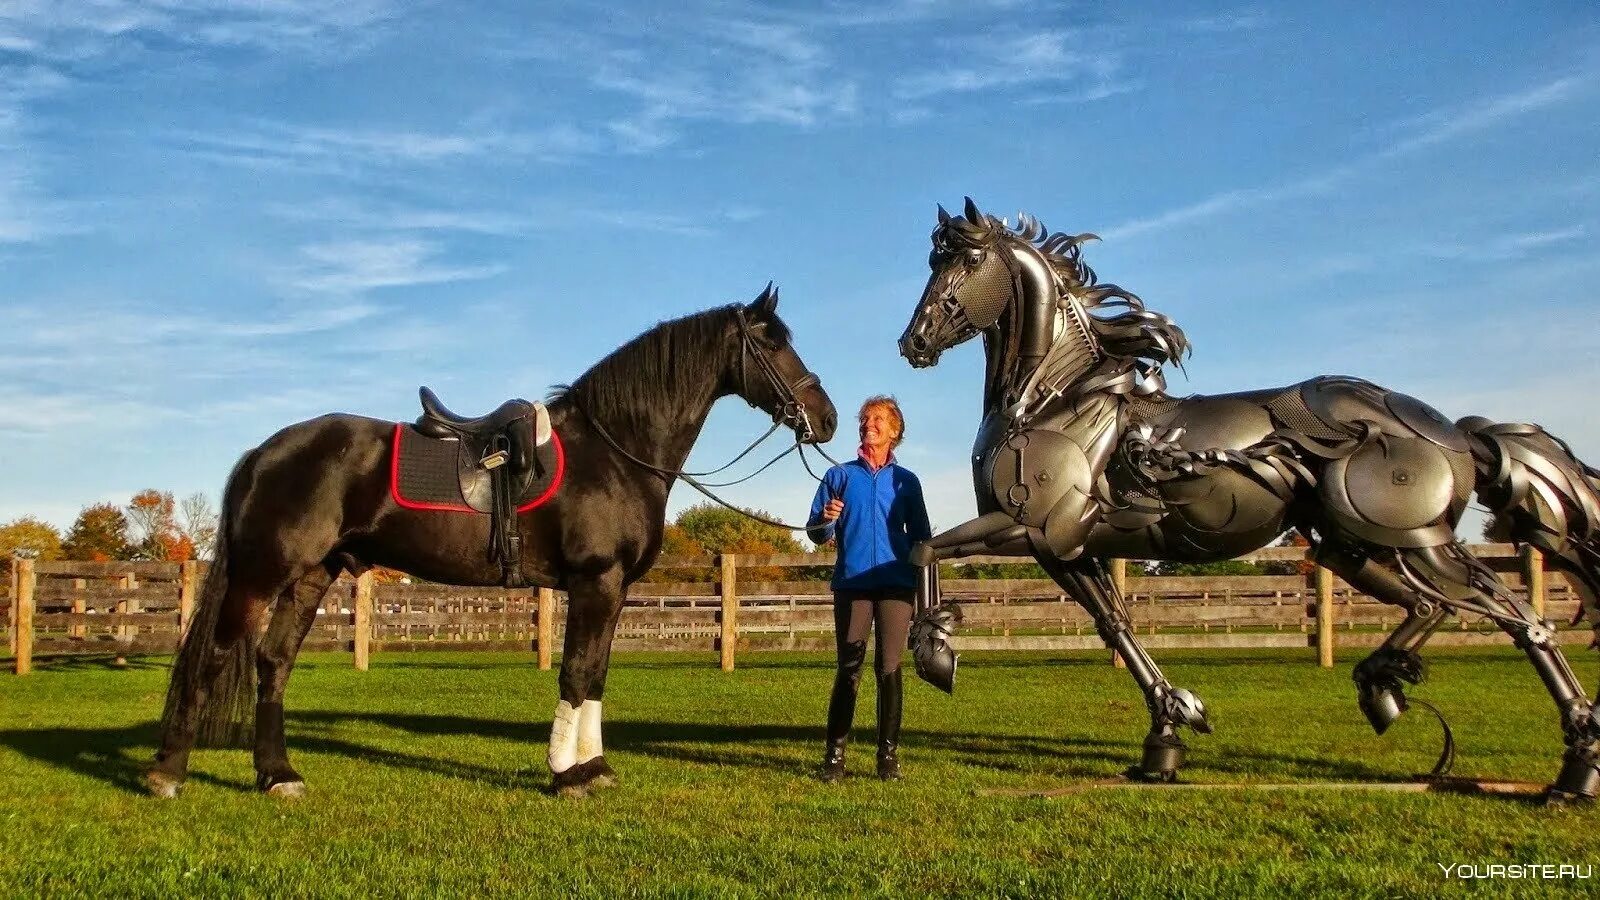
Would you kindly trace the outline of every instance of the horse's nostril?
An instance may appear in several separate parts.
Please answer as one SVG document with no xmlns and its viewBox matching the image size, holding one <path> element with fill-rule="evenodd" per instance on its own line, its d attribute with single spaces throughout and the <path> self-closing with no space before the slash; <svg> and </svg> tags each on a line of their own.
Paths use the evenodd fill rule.
<svg viewBox="0 0 1600 900">
<path fill-rule="evenodd" d="M 910 348 L 917 352 L 925 352 L 928 348 L 928 341 L 924 336 L 917 334 L 910 337 L 909 342 Z"/>
</svg>

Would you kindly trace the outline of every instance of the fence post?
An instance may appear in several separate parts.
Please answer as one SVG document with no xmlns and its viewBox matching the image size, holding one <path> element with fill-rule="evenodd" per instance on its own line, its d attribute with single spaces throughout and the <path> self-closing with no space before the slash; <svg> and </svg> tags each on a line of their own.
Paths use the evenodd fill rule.
<svg viewBox="0 0 1600 900">
<path fill-rule="evenodd" d="M 72 583 L 75 594 L 71 606 L 71 612 L 76 615 L 85 615 L 87 606 L 84 594 L 87 589 L 88 580 L 81 578 L 75 578 Z M 86 637 L 86 627 L 81 621 L 69 626 L 68 633 L 70 638 L 82 639 Z"/>
<path fill-rule="evenodd" d="M 179 646 L 181 646 L 193 616 L 197 585 L 198 561 L 190 559 L 180 562 L 179 598 Z"/>
<path fill-rule="evenodd" d="M 13 558 L 13 569 L 16 574 L 16 591 L 12 599 L 16 614 L 15 634 L 17 638 L 13 671 L 18 675 L 30 674 L 32 667 L 32 652 L 34 636 L 34 600 L 36 581 L 33 559 Z"/>
<path fill-rule="evenodd" d="M 122 623 L 115 628 L 115 641 L 119 649 L 113 661 L 113 665 L 117 667 L 123 667 L 127 666 L 126 649 L 131 642 L 133 635 L 132 627 Z M 136 573 L 130 571 L 123 576 L 120 583 L 122 589 L 131 591 L 137 588 L 138 584 Z M 120 616 L 128 614 L 132 609 L 129 599 L 125 598 L 118 601 L 114 607 L 114 612 Z"/>
<path fill-rule="evenodd" d="M 1545 575 L 1542 552 L 1531 544 L 1523 546 L 1522 559 L 1524 579 L 1529 601 L 1537 617 L 1542 621 L 1545 616 L 1546 592 Z"/>
<path fill-rule="evenodd" d="M 537 644 L 538 664 L 539 670 L 551 670 L 553 662 L 554 619 L 554 591 L 550 588 L 539 588 L 537 595 Z"/>
<path fill-rule="evenodd" d="M 1332 668 L 1334 664 L 1334 639 L 1333 616 L 1334 607 L 1333 590 L 1333 572 L 1319 565 L 1315 569 L 1318 663 L 1322 668 Z"/>
<path fill-rule="evenodd" d="M 11 559 L 11 568 L 8 616 L 9 653 L 15 657 L 18 649 L 19 632 L 17 627 L 18 613 L 18 603 L 20 571 L 19 567 L 20 557 L 13 555 Z"/>
<path fill-rule="evenodd" d="M 720 554 L 721 571 L 721 671 L 733 671 L 735 666 L 735 648 L 737 637 L 737 554 Z"/>
<path fill-rule="evenodd" d="M 1110 561 L 1110 578 L 1119 597 L 1126 603 L 1127 559 L 1115 558 Z M 1126 664 L 1119 652 L 1113 649 L 1111 653 L 1111 663 L 1116 668 L 1125 668 Z"/>
<path fill-rule="evenodd" d="M 360 671 L 368 671 L 369 662 L 373 599 L 373 575 L 370 569 L 359 575 L 355 582 L 353 609 L 353 644 L 355 668 Z"/>
</svg>

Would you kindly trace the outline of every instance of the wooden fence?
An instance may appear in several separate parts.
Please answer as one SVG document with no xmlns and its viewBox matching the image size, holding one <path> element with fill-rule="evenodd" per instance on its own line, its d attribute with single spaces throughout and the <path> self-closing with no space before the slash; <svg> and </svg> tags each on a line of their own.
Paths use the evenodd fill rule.
<svg viewBox="0 0 1600 900">
<path fill-rule="evenodd" d="M 1322 568 L 1307 575 L 1131 577 L 1115 562 L 1112 575 L 1123 583 L 1137 634 L 1149 649 L 1298 647 L 1314 649 L 1321 665 L 1332 666 L 1334 646 L 1373 647 L 1402 619 L 1403 611 L 1363 596 Z M 723 555 L 719 557 L 663 557 L 657 570 L 710 573 L 712 580 L 636 584 L 621 616 L 614 649 L 719 651 L 723 670 L 733 669 L 737 652 L 776 649 L 832 649 L 831 593 L 825 581 L 760 581 L 740 575 L 742 571 L 832 566 L 831 554 Z M 35 655 L 171 653 L 187 627 L 207 568 L 206 563 L 36 561 L 18 558 L 4 600 L 14 672 L 27 673 Z M 541 668 L 548 668 L 563 637 L 564 594 L 544 589 L 466 588 L 434 584 L 374 583 L 370 576 L 339 581 L 327 596 L 305 646 L 351 652 L 357 668 L 366 669 L 371 654 L 414 649 L 515 649 L 535 652 Z M 1000 649 L 1102 649 L 1089 616 L 1050 580 L 943 579 L 945 596 L 962 602 L 966 620 L 956 644 L 962 651 Z M 1516 551 L 1511 545 L 1479 545 L 1473 549 L 1549 618 L 1563 625 L 1571 620 L 1579 602 L 1562 574 L 1546 571 L 1537 550 Z M 1484 621 L 1457 621 L 1431 640 L 1434 645 L 1505 642 L 1499 631 Z M 1302 548 L 1268 548 L 1243 559 L 1301 562 Z M 1588 641 L 1588 629 L 1561 629 L 1562 642 Z M 976 557 L 962 562 L 1019 562 L 1016 558 Z"/>
</svg>

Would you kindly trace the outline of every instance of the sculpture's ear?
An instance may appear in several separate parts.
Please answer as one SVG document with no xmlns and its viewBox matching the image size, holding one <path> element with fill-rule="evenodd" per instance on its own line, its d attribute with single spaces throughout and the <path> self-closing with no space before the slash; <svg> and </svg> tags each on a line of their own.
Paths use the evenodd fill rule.
<svg viewBox="0 0 1600 900">
<path fill-rule="evenodd" d="M 761 294 L 750 306 L 751 312 L 770 317 L 774 315 L 778 301 L 778 291 L 770 280 L 767 286 Z"/>
<path fill-rule="evenodd" d="M 965 197 L 964 215 L 968 222 L 974 225 L 982 226 L 984 223 L 982 216 L 975 203 L 970 197 Z"/>
<path fill-rule="evenodd" d="M 948 223 L 951 217 L 945 209 L 939 204 L 937 210 L 938 221 L 940 225 L 944 225 Z"/>
</svg>

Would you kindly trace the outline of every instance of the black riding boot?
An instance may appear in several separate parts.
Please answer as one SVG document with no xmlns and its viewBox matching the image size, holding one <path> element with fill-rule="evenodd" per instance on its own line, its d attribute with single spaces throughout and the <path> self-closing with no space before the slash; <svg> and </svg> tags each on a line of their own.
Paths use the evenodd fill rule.
<svg viewBox="0 0 1600 900">
<path fill-rule="evenodd" d="M 818 775 L 823 781 L 832 782 L 845 776 L 845 751 L 854 716 L 861 673 L 866 653 L 865 641 L 845 645 L 841 651 L 829 705 L 825 753 Z"/>
<path fill-rule="evenodd" d="M 879 675 L 877 681 L 877 714 L 878 730 L 877 775 L 881 780 L 897 780 L 901 778 L 897 755 L 902 716 L 902 698 L 903 694 L 901 673 L 898 668 L 891 672 Z"/>
</svg>

